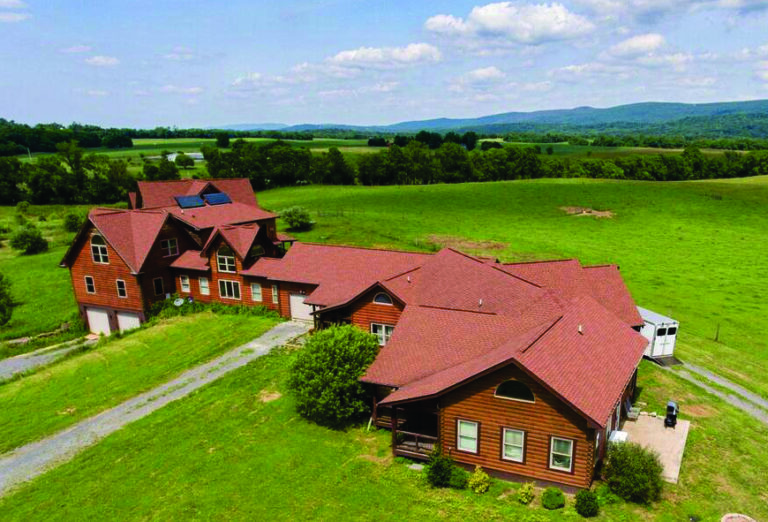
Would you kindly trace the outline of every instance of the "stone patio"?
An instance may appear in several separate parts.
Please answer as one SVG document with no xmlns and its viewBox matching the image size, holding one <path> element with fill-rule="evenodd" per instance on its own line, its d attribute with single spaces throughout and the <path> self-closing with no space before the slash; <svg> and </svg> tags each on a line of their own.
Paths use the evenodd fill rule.
<svg viewBox="0 0 768 522">
<path fill-rule="evenodd" d="M 665 428 L 663 417 L 653 417 L 646 415 L 642 415 L 635 421 L 625 421 L 621 429 L 628 433 L 628 441 L 637 443 L 647 448 L 655 450 L 659 454 L 663 469 L 662 477 L 666 482 L 677 483 L 690 425 L 690 421 L 678 419 L 676 428 Z"/>
</svg>

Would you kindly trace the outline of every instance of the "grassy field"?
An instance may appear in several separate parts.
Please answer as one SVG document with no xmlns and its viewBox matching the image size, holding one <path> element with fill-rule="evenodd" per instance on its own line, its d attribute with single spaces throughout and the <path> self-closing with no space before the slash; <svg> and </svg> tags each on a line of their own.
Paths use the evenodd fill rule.
<svg viewBox="0 0 768 522">
<path fill-rule="evenodd" d="M 285 386 L 286 374 L 295 353 L 279 350 L 202 389 L 189 398 L 170 405 L 112 435 L 79 456 L 0 501 L 4 520 L 74 520 L 97 519 L 138 520 L 399 520 L 580 520 L 569 497 L 566 509 L 548 513 L 540 506 L 540 493 L 529 508 L 515 501 L 517 485 L 496 480 L 486 495 L 430 488 L 420 473 L 407 469 L 407 462 L 392 459 L 389 451 L 390 433 L 383 431 L 368 433 L 362 426 L 339 432 L 323 428 L 299 418 Z M 605 506 L 598 520 L 624 521 L 645 520 L 687 520 L 691 514 L 712 522 L 728 511 L 748 512 L 759 519 L 768 516 L 768 478 L 762 470 L 766 434 L 725 404 L 700 398 L 697 390 L 646 362 L 641 369 L 642 398 L 652 407 L 662 407 L 666 389 L 687 400 L 688 412 L 697 407 L 698 418 L 685 414 L 693 423 L 679 485 L 665 485 L 664 500 L 650 508 L 620 503 Z"/>
<path fill-rule="evenodd" d="M 768 183 L 762 178 L 686 183 L 664 183 L 592 180 L 546 180 L 475 184 L 395 187 L 308 187 L 281 189 L 260 193 L 259 202 L 268 209 L 281 209 L 296 204 L 310 209 L 317 224 L 311 232 L 295 234 L 304 240 L 421 250 L 452 246 L 471 253 L 492 255 L 507 261 L 578 257 L 584 264 L 618 263 L 637 303 L 681 320 L 678 356 L 719 372 L 768 398 L 768 340 L 764 334 L 768 329 L 768 217 Z M 579 206 L 615 212 L 611 219 L 567 215 L 560 207 Z M 713 340 L 719 326 L 719 342 Z"/>
<path fill-rule="evenodd" d="M 273 326 L 277 320 L 273 316 L 261 317 L 205 313 L 166 321 L 119 339 L 111 339 L 104 345 L 69 358 L 23 378 L 0 385 L 0 453 L 51 434 L 119 403 L 170 379 L 184 370 L 211 359 L 227 350 L 241 345 L 255 338 Z"/>
</svg>

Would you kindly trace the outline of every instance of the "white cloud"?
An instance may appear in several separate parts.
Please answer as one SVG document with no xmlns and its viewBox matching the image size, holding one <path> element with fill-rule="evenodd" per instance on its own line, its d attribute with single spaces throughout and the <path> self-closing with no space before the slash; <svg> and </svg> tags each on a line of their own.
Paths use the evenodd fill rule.
<svg viewBox="0 0 768 522">
<path fill-rule="evenodd" d="M 2 12 L 0 15 L 0 23 L 14 23 L 23 21 L 29 19 L 30 15 L 23 13 L 14 13 Z"/>
<path fill-rule="evenodd" d="M 717 79 L 713 77 L 687 77 L 689 78 L 684 78 L 678 82 L 683 85 L 694 88 L 704 88 L 713 86 L 717 83 Z"/>
<path fill-rule="evenodd" d="M 624 65 L 613 65 L 597 62 L 587 62 L 589 63 L 575 64 L 562 67 L 549 71 L 549 76 L 559 78 L 564 80 L 573 81 L 581 78 L 596 77 L 613 77 L 621 79 L 627 79 L 631 72 L 631 68 Z"/>
<path fill-rule="evenodd" d="M 477 44 L 492 46 L 508 46 L 513 44 L 536 45 L 548 42 L 566 40 L 582 37 L 592 32 L 596 26 L 585 17 L 570 11 L 561 3 L 543 4 L 524 4 L 516 5 L 511 2 L 499 2 L 474 7 L 465 20 L 451 15 L 439 14 L 428 19 L 425 23 L 425 28 L 434 33 L 450 37 L 473 40 Z"/>
<path fill-rule="evenodd" d="M 91 89 L 86 91 L 86 95 L 93 97 L 103 97 L 108 95 L 109 93 L 108 91 L 99 89 Z"/>
<path fill-rule="evenodd" d="M 758 68 L 755 73 L 756 77 L 761 81 L 768 82 L 768 61 L 763 61 L 758 64 Z"/>
<path fill-rule="evenodd" d="M 491 67 L 479 68 L 469 72 L 465 77 L 470 83 L 479 83 L 500 81 L 505 78 L 505 74 L 495 66 L 489 66 Z"/>
<path fill-rule="evenodd" d="M 203 93 L 203 88 L 195 86 L 191 87 L 182 87 L 170 84 L 164 86 L 160 88 L 160 91 L 164 93 L 174 94 L 191 95 L 197 95 Z"/>
<path fill-rule="evenodd" d="M 768 0 L 575 0 L 578 4 L 582 5 L 597 14 L 604 15 L 604 19 L 611 20 L 618 16 L 650 21 L 673 12 L 687 12 L 705 9 L 718 9 L 743 14 L 751 11 L 768 9 Z"/>
<path fill-rule="evenodd" d="M 637 58 L 636 62 L 641 65 L 648 67 L 655 68 L 671 67 L 677 70 L 682 70 L 690 63 L 694 61 L 695 57 L 688 53 L 682 53 L 677 53 L 662 54 L 658 55 L 652 54 Z"/>
<path fill-rule="evenodd" d="M 0 8 L 8 8 L 12 9 L 17 8 L 26 8 L 27 4 L 20 0 L 0 0 Z"/>
<path fill-rule="evenodd" d="M 120 62 L 116 57 L 99 55 L 98 55 L 85 59 L 85 63 L 93 66 L 102 67 L 110 67 L 118 65 Z"/>
<path fill-rule="evenodd" d="M 192 50 L 186 47 L 182 46 L 176 46 L 171 52 L 163 55 L 163 58 L 174 61 L 187 61 L 195 59 L 197 56 Z"/>
<path fill-rule="evenodd" d="M 88 52 L 92 50 L 92 47 L 87 45 L 75 45 L 69 47 L 60 49 L 60 52 L 65 53 L 72 53 L 70 54 Z"/>
<path fill-rule="evenodd" d="M 442 58 L 439 49 L 432 45 L 425 43 L 414 43 L 403 47 L 362 47 L 355 49 L 342 51 L 327 59 L 326 62 L 335 65 L 346 67 L 371 68 L 386 68 L 438 62 Z"/>
<path fill-rule="evenodd" d="M 608 52 L 611 56 L 626 58 L 631 57 L 635 57 L 653 52 L 665 45 L 665 39 L 661 34 L 655 33 L 648 33 L 629 38 L 611 47 Z"/>
</svg>

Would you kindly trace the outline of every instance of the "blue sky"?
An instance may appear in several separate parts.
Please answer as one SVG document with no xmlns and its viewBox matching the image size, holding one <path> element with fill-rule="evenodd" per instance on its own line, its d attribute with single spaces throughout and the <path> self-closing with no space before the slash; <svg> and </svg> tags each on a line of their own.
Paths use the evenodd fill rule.
<svg viewBox="0 0 768 522">
<path fill-rule="evenodd" d="M 502 112 L 585 106 L 602 107 L 642 101 L 706 102 L 768 98 L 768 0 L 525 0 L 505 2 L 409 0 L 223 1 L 141 0 L 0 0 L 0 117 L 23 122 L 77 122 L 130 127 L 178 126 L 183 127 L 252 122 L 381 124 L 437 117 L 472 117 Z"/>
</svg>

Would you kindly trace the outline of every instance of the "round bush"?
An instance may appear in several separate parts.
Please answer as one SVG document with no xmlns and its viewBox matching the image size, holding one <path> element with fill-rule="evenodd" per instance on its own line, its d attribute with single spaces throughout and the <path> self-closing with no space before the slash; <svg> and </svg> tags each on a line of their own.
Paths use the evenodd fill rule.
<svg viewBox="0 0 768 522">
<path fill-rule="evenodd" d="M 376 337 L 350 325 L 334 326 L 318 332 L 310 337 L 291 368 L 288 384 L 296 398 L 296 406 L 299 414 L 320 424 L 331 426 L 339 426 L 368 411 L 370 403 L 368 393 L 358 379 L 374 360 L 379 350 L 379 345 Z"/>
<path fill-rule="evenodd" d="M 80 228 L 81 224 L 81 220 L 79 216 L 73 213 L 67 213 L 64 218 L 63 225 L 64 229 L 68 232 L 77 232 Z"/>
<path fill-rule="evenodd" d="M 468 484 L 471 480 L 468 472 L 459 466 L 453 465 L 451 476 L 449 483 L 449 487 L 455 489 L 462 490 L 467 488 Z"/>
<path fill-rule="evenodd" d="M 48 243 L 43 237 L 40 231 L 35 227 L 30 225 L 18 229 L 12 236 L 10 242 L 11 247 L 17 250 L 21 250 L 23 254 L 28 255 L 44 252 L 48 249 Z"/>
<path fill-rule="evenodd" d="M 635 443 L 623 443 L 619 444 L 610 444 L 604 474 L 605 480 L 611 490 L 620 497 L 626 500 L 643 504 L 660 499 L 662 488 L 662 474 L 663 468 L 657 454 Z"/>
<path fill-rule="evenodd" d="M 470 489 L 476 493 L 481 494 L 486 492 L 490 489 L 491 481 L 490 477 L 480 466 L 476 466 L 474 472 L 469 480 L 469 485 Z"/>
<path fill-rule="evenodd" d="M 588 490 L 581 490 L 576 495 L 575 510 L 583 517 L 588 518 L 597 516 L 599 512 L 599 508 L 597 495 L 593 492 Z"/>
<path fill-rule="evenodd" d="M 565 503 L 565 497 L 562 491 L 558 488 L 554 487 L 551 487 L 546 489 L 542 495 L 542 506 L 546 509 L 551 510 L 558 509 L 564 507 Z"/>
<path fill-rule="evenodd" d="M 307 230 L 311 228 L 313 224 L 309 213 L 305 208 L 298 206 L 294 206 L 281 211 L 280 216 L 287 224 L 290 229 L 295 230 Z"/>
<path fill-rule="evenodd" d="M 535 485 L 533 482 L 523 483 L 518 492 L 517 497 L 518 501 L 522 504 L 526 505 L 530 504 L 533 500 L 535 496 Z"/>
<path fill-rule="evenodd" d="M 457 486 L 460 481 L 460 474 L 455 471 L 456 467 L 451 459 L 437 450 L 430 458 L 429 463 L 426 468 L 426 477 L 429 483 L 434 487 L 441 487 L 439 488 L 451 487 L 454 480 Z M 466 481 L 463 486 L 466 487 Z M 464 489 L 462 487 L 457 489 Z"/>
</svg>

